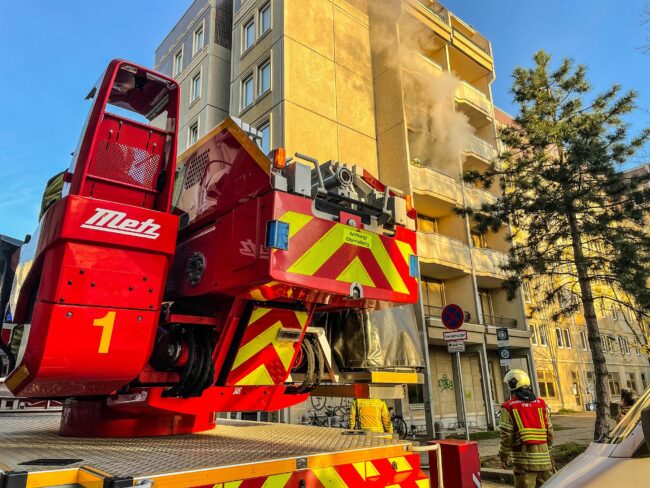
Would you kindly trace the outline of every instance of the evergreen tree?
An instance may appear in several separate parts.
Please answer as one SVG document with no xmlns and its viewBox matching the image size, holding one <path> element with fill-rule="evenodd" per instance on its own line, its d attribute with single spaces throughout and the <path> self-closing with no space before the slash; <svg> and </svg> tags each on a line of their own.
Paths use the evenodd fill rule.
<svg viewBox="0 0 650 488">
<path fill-rule="evenodd" d="M 594 435 L 596 439 L 607 434 L 610 420 L 608 374 L 594 302 L 622 296 L 631 298 L 620 302 L 632 310 L 640 323 L 647 321 L 650 308 L 650 292 L 647 285 L 650 274 L 650 240 L 644 221 L 648 215 L 648 191 L 637 190 L 642 180 L 629 181 L 618 169 L 650 139 L 650 129 L 632 138 L 622 117 L 635 109 L 636 92 L 623 93 L 617 84 L 603 93 L 590 97 L 591 87 L 586 78 L 586 69 L 566 59 L 554 70 L 550 65 L 550 56 L 542 50 L 534 55 L 535 66 L 531 68 L 515 68 L 512 92 L 520 110 L 513 123 L 498 134 L 506 150 L 483 173 L 469 172 L 464 175 L 465 181 L 481 183 L 488 188 L 496 179 L 504 192 L 494 203 L 485 203 L 478 209 L 458 209 L 462 214 L 471 215 L 479 232 L 496 231 L 503 225 L 510 225 L 513 231 L 509 238 L 512 244 L 506 269 L 509 276 L 504 285 L 512 300 L 523 282 L 545 283 L 538 292 L 539 308 L 560 302 L 557 314 L 570 315 L 582 306 L 594 365 L 597 412 Z M 616 292 L 603 294 L 603 288 Z"/>
</svg>

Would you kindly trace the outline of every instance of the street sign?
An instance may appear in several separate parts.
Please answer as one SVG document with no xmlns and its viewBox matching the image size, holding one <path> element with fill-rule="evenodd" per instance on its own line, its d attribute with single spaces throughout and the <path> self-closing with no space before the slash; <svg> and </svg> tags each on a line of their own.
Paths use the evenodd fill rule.
<svg viewBox="0 0 650 488">
<path fill-rule="evenodd" d="M 509 341 L 509 333 L 508 328 L 503 327 L 505 328 L 498 328 L 496 332 L 498 341 Z"/>
<path fill-rule="evenodd" d="M 461 307 L 455 304 L 449 304 L 443 308 L 441 318 L 442 322 L 445 327 L 451 330 L 455 330 L 460 328 L 464 321 L 464 313 Z"/>
<path fill-rule="evenodd" d="M 447 344 L 449 353 L 458 353 L 465 352 L 465 342 L 459 341 L 457 342 L 448 342 Z"/>
<path fill-rule="evenodd" d="M 446 341 L 463 341 L 467 340 L 467 332 L 463 330 L 455 330 L 457 331 L 443 332 L 443 339 Z"/>
<path fill-rule="evenodd" d="M 511 350 L 509 346 L 505 346 L 507 347 L 499 347 L 498 350 L 498 356 L 500 361 L 500 365 L 503 366 L 510 366 L 512 363 L 512 354 Z"/>
</svg>

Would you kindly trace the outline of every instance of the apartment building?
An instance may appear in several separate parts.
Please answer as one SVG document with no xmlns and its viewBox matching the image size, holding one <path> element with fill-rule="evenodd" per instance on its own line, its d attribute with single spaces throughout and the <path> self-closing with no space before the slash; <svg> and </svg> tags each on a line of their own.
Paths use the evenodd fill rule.
<svg viewBox="0 0 650 488">
<path fill-rule="evenodd" d="M 500 287 L 505 277 L 499 267 L 506 260 L 508 228 L 487 236 L 475 233 L 471 219 L 458 216 L 453 208 L 496 198 L 500 188 L 467 187 L 460 177 L 465 170 L 484 168 L 497 153 L 494 109 L 490 85 L 494 79 L 494 62 L 489 41 L 469 25 L 436 2 L 408 0 L 235 0 L 232 4 L 232 35 L 228 85 L 223 84 L 224 72 L 218 74 L 219 82 L 203 81 L 229 100 L 228 112 L 261 131 L 264 151 L 283 145 L 289 154 L 299 151 L 323 161 L 332 159 L 362 166 L 392 186 L 412 195 L 419 214 L 418 250 L 422 276 L 422 299 L 429 338 L 435 417 L 450 428 L 463 419 L 459 381 L 462 374 L 469 425 L 484 426 L 491 422 L 496 404 L 504 400 L 503 372 L 497 357 L 496 328 L 509 327 L 514 366 L 534 372 L 524 306 L 521 297 L 509 302 Z M 451 302 L 459 305 L 466 311 L 467 352 L 463 354 L 459 371 L 446 348 L 440 316 L 442 308 Z M 175 29 L 191 36 L 202 8 L 212 9 L 211 17 L 220 16 L 213 0 L 197 0 Z M 423 392 L 420 386 L 410 388 L 404 413 L 408 423 L 423 423 Z M 181 36 L 170 34 L 156 54 L 156 66 L 167 74 L 173 65 L 158 60 L 175 53 L 171 40 Z M 197 109 L 182 105 L 181 126 L 187 128 Z"/>
<path fill-rule="evenodd" d="M 232 0 L 195 0 L 156 50 L 154 58 L 155 69 L 176 79 L 181 87 L 181 101 L 182 113 L 179 124 L 178 153 L 182 152 L 213 128 L 229 114 L 229 92 L 232 34 Z"/>
</svg>

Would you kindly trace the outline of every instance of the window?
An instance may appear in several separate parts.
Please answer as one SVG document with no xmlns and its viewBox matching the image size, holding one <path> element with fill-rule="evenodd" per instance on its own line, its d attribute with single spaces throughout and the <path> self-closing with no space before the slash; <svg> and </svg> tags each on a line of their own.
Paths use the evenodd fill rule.
<svg viewBox="0 0 650 488">
<path fill-rule="evenodd" d="M 177 76 L 182 70 L 182 49 L 174 55 L 173 66 L 173 76 Z"/>
<path fill-rule="evenodd" d="M 258 67 L 258 95 L 262 95 L 271 89 L 271 64 L 270 60 L 268 60 Z"/>
<path fill-rule="evenodd" d="M 407 386 L 408 393 L 408 397 L 409 405 L 413 405 L 424 404 L 424 396 L 423 385 L 419 384 L 411 384 Z"/>
<path fill-rule="evenodd" d="M 627 338 L 620 336 L 618 336 L 618 341 L 619 347 L 621 354 L 628 355 L 630 355 L 630 351 L 629 342 Z"/>
<path fill-rule="evenodd" d="M 615 395 L 616 396 L 620 395 L 620 381 L 619 374 L 617 373 L 609 373 L 608 375 L 608 379 L 610 391 L 611 395 Z"/>
<path fill-rule="evenodd" d="M 199 127 L 198 126 L 198 121 L 196 121 L 190 126 L 188 134 L 188 146 L 190 146 L 197 142 L 198 138 Z"/>
<path fill-rule="evenodd" d="M 580 331 L 580 335 L 582 350 L 587 351 L 589 347 L 586 331 L 582 330 Z"/>
<path fill-rule="evenodd" d="M 472 230 L 471 235 L 473 247 L 478 248 L 483 248 L 487 247 L 486 242 L 485 234 L 482 234 L 476 231 Z"/>
<path fill-rule="evenodd" d="M 531 325 L 531 343 L 534 345 L 538 345 L 538 329 L 536 325 Z"/>
<path fill-rule="evenodd" d="M 265 154 L 269 153 L 271 149 L 271 139 L 270 122 L 267 121 L 261 125 L 258 129 L 262 136 L 261 144 L 260 147 Z"/>
<path fill-rule="evenodd" d="M 440 317 L 441 315 L 442 309 L 445 305 L 444 283 L 442 281 L 426 277 L 422 277 L 421 282 L 422 301 L 425 315 L 435 317 Z"/>
<path fill-rule="evenodd" d="M 491 293 L 490 289 L 482 289 L 478 289 L 483 314 L 484 324 L 492 323 L 493 319 L 493 305 Z"/>
<path fill-rule="evenodd" d="M 619 312 L 617 308 L 616 307 L 612 307 L 611 310 L 613 320 L 618 320 Z"/>
<path fill-rule="evenodd" d="M 197 53 L 199 51 L 204 47 L 204 43 L 203 26 L 201 26 L 194 32 L 193 43 L 193 55 Z"/>
<path fill-rule="evenodd" d="M 242 52 L 244 52 L 253 46 L 255 39 L 255 26 L 254 21 L 252 18 L 249 22 L 244 25 L 243 30 L 243 43 Z"/>
<path fill-rule="evenodd" d="M 636 379 L 635 373 L 627 373 L 626 386 L 627 389 L 633 391 L 633 392 L 638 394 L 637 384 Z"/>
<path fill-rule="evenodd" d="M 557 346 L 559 348 L 563 348 L 563 340 L 562 331 L 561 329 L 556 327 L 555 330 Z"/>
<path fill-rule="evenodd" d="M 524 300 L 526 303 L 530 303 L 531 301 L 530 285 L 526 282 L 525 281 L 522 285 Z"/>
<path fill-rule="evenodd" d="M 609 353 L 613 352 L 612 341 L 613 343 L 613 338 L 610 336 L 601 336 L 601 340 L 602 346 L 604 351 Z"/>
<path fill-rule="evenodd" d="M 552 373 L 549 371 L 537 371 L 540 393 L 541 397 L 556 397 L 556 390 L 554 381 Z"/>
<path fill-rule="evenodd" d="M 540 327 L 539 325 L 539 337 L 540 345 L 544 346 L 548 346 L 548 331 L 546 326 L 545 325 L 541 325 Z"/>
<path fill-rule="evenodd" d="M 572 348 L 572 344 L 569 331 L 568 329 L 563 329 L 564 337 L 564 346 L 568 349 Z"/>
<path fill-rule="evenodd" d="M 261 8 L 259 15 L 260 31 L 260 35 L 264 34 L 271 29 L 271 7 L 270 2 Z"/>
<path fill-rule="evenodd" d="M 438 221 L 436 218 L 418 214 L 417 219 L 417 231 L 425 233 L 438 233 Z"/>
<path fill-rule="evenodd" d="M 253 77 L 249 76 L 242 81 L 242 92 L 241 96 L 242 100 L 242 109 L 245 109 L 253 103 L 254 93 L 254 86 Z"/>
<path fill-rule="evenodd" d="M 201 74 L 199 71 L 192 79 L 191 89 L 190 102 L 191 103 L 200 98 L 201 94 Z"/>
<path fill-rule="evenodd" d="M 641 382 L 644 392 L 647 388 L 647 384 L 646 375 L 645 373 L 641 373 Z"/>
</svg>

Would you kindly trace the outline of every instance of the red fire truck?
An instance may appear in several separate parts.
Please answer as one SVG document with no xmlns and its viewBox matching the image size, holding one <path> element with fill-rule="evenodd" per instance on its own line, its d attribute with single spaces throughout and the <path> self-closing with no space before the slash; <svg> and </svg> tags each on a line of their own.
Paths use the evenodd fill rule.
<svg viewBox="0 0 650 488">
<path fill-rule="evenodd" d="M 93 104 L 70 169 L 63 174 L 64 189 L 44 213 L 36 232 L 22 248 L 8 305 L 11 321 L 5 325 L 12 365 L 5 384 L 17 397 L 65 399 L 62 415 L 0 416 L 0 486 L 211 486 L 429 486 L 412 443 L 351 431 L 281 424 L 217 421 L 215 412 L 274 411 L 301 403 L 322 383 L 343 383 L 331 357 L 328 325 L 340 317 L 414 303 L 418 293 L 415 221 L 410 201 L 363 170 L 333 160 L 322 164 L 306 155 L 287 157 L 281 148 L 266 156 L 251 138 L 246 126 L 229 118 L 176 159 L 180 86 L 172 79 L 126 61 L 115 60 L 89 95 Z M 414 367 L 388 373 L 393 383 L 414 381 Z"/>
</svg>

